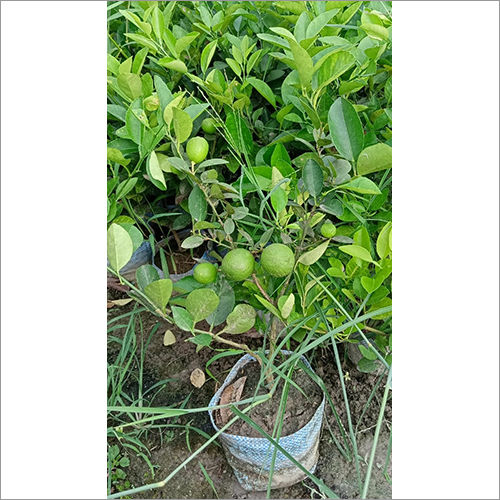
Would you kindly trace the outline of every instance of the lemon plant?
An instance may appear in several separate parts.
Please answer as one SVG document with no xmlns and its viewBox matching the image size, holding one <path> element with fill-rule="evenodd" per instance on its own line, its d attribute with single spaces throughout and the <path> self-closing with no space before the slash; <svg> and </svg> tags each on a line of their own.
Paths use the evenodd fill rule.
<svg viewBox="0 0 500 500">
<path fill-rule="evenodd" d="M 273 384 L 273 363 L 280 348 L 319 347 L 326 339 L 355 344 L 362 357 L 356 368 L 366 372 L 391 366 L 391 288 L 392 254 L 391 191 L 392 152 L 392 18 L 389 2 L 131 2 L 127 10 L 120 1 L 108 7 L 108 268 L 130 287 L 132 296 L 152 312 L 186 332 L 199 349 L 221 347 L 252 354 L 264 368 L 269 385 Z M 193 275 L 174 282 L 164 264 L 162 277 L 153 264 L 142 265 L 131 280 L 119 274 L 144 239 L 159 240 L 173 234 L 181 249 L 205 260 L 194 267 Z M 250 348 L 240 336 L 253 328 L 262 336 L 260 348 Z"/>
</svg>

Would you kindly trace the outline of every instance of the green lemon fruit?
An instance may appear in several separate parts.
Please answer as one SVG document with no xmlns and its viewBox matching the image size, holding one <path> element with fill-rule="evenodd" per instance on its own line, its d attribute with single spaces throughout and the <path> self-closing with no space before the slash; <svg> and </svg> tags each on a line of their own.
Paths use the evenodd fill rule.
<svg viewBox="0 0 500 500">
<path fill-rule="evenodd" d="M 294 253 L 288 246 L 278 243 L 270 245 L 263 250 L 261 257 L 261 262 L 262 266 L 266 272 L 275 277 L 284 277 L 291 273 L 294 267 L 295 262 Z"/>
<path fill-rule="evenodd" d="M 203 131 L 208 134 L 214 134 L 216 131 L 216 123 L 214 119 L 212 118 L 205 118 L 202 122 L 201 126 Z"/>
<path fill-rule="evenodd" d="M 206 262 L 197 265 L 194 270 L 193 275 L 194 279 L 198 282 L 202 284 L 208 284 L 212 283 L 216 280 L 217 272 L 217 268 L 213 264 Z"/>
<path fill-rule="evenodd" d="M 187 143 L 186 149 L 187 155 L 191 161 L 195 163 L 199 163 L 203 161 L 206 157 L 208 153 L 209 147 L 208 142 L 202 137 L 195 137 L 190 139 Z"/>
<path fill-rule="evenodd" d="M 321 229 L 321 234 L 326 238 L 332 238 L 336 233 L 336 228 L 334 224 L 330 222 L 326 222 L 322 224 Z"/>
<path fill-rule="evenodd" d="M 223 259 L 222 264 L 222 270 L 228 278 L 234 281 L 243 281 L 251 275 L 254 269 L 254 259 L 252 255 L 248 250 L 242 249 L 235 249 L 228 252 Z"/>
</svg>

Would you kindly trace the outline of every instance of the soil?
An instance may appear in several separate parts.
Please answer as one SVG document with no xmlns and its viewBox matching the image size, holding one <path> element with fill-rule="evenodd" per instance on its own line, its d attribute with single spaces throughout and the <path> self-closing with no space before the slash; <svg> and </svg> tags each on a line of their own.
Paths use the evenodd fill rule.
<svg viewBox="0 0 500 500">
<path fill-rule="evenodd" d="M 206 363 L 217 353 L 205 347 L 197 353 L 195 344 L 185 341 L 190 335 L 148 313 L 141 313 L 144 343 L 157 323 L 162 322 L 145 351 L 143 381 L 143 392 L 160 381 L 170 379 L 169 384 L 147 403 L 154 407 L 184 405 L 189 408 L 205 407 L 239 357 L 233 356 L 220 358 L 206 367 Z M 145 460 L 123 447 L 123 452 L 132 461 L 125 471 L 133 488 L 163 480 L 207 440 L 196 431 L 212 436 L 214 432 L 207 412 L 198 412 L 178 418 L 156 422 L 163 425 L 141 432 L 140 439 L 150 450 L 149 459 L 154 466 L 154 477 Z M 225 458 L 222 448 L 217 442 L 207 447 L 173 476 L 165 486 L 134 495 L 133 498 L 249 498 L 266 499 L 266 492 L 246 492 L 241 488 Z M 339 344 L 346 389 L 358 445 L 361 478 L 364 479 L 384 387 L 384 379 L 379 385 L 366 411 L 364 407 L 379 379 L 377 375 L 359 373 L 345 355 L 343 345 Z M 327 403 L 319 450 L 320 456 L 315 475 L 320 478 L 341 498 L 357 498 L 360 494 L 354 462 L 345 458 L 340 452 L 334 440 L 343 443 L 343 438 L 329 404 Z M 389 401 L 385 412 L 367 498 L 391 498 L 391 483 L 392 467 L 390 446 L 392 409 Z M 315 357 L 309 360 L 315 372 L 323 379 L 343 427 L 348 435 L 347 414 L 342 395 L 341 385 L 331 348 L 316 351 Z M 291 487 L 272 491 L 271 498 L 322 498 L 312 480 L 307 479 Z M 190 374 L 197 367 L 208 375 L 205 383 L 199 390 L 190 383 Z M 112 318 L 133 310 L 134 303 L 108 309 L 108 318 Z M 167 347 L 163 346 L 163 334 L 167 328 L 173 332 L 177 340 L 175 344 Z M 117 343 L 109 343 L 107 360 L 112 363 L 118 351 Z M 126 298 L 126 294 L 108 289 L 108 299 Z M 249 337 L 244 340 L 250 347 L 260 345 L 261 339 Z M 112 335 L 119 337 L 124 333 L 125 328 L 113 331 Z M 126 391 L 137 394 L 137 387 L 128 387 Z M 141 332 L 137 331 L 139 345 Z M 167 427 L 174 424 L 180 427 Z"/>
<path fill-rule="evenodd" d="M 322 399 L 321 390 L 304 371 L 299 369 L 294 371 L 292 379 L 302 391 L 302 393 L 290 384 L 285 409 L 281 436 L 285 436 L 293 433 L 305 426 L 312 417 L 320 404 Z M 281 378 L 273 398 L 253 408 L 248 414 L 255 422 L 267 432 L 272 434 L 275 427 L 276 418 L 279 414 L 280 401 L 285 381 Z M 247 377 L 245 383 L 241 399 L 250 399 L 256 394 L 264 394 L 268 392 L 265 386 L 259 384 L 261 373 L 257 363 L 249 363 L 239 371 L 235 380 L 241 377 Z M 233 434 L 252 437 L 263 437 L 260 433 L 240 419 L 228 428 L 227 432 Z"/>
</svg>

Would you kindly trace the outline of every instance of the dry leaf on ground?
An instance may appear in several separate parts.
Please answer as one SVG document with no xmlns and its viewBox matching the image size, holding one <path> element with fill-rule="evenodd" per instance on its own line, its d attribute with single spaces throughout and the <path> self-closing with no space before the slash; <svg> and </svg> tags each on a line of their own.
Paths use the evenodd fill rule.
<svg viewBox="0 0 500 500">
<path fill-rule="evenodd" d="M 244 376 L 236 380 L 234 383 L 227 386 L 222 393 L 220 400 L 220 404 L 222 405 L 234 403 L 240 401 L 246 379 L 248 377 Z M 232 413 L 231 408 L 227 407 L 220 409 L 218 413 L 218 422 L 219 426 L 223 426 L 230 420 Z"/>
<path fill-rule="evenodd" d="M 168 346 L 173 344 L 176 342 L 176 338 L 172 331 L 167 329 L 165 332 L 163 340 L 163 344 L 164 346 Z"/>
<path fill-rule="evenodd" d="M 197 368 L 191 373 L 190 378 L 190 380 L 193 386 L 198 387 L 196 388 L 201 388 L 205 382 L 205 375 L 204 373 L 201 369 Z"/>
</svg>

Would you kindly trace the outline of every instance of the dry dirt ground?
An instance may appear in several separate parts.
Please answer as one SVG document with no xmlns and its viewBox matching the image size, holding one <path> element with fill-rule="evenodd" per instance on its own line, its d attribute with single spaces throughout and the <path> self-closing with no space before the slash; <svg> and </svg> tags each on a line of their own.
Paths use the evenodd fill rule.
<svg viewBox="0 0 500 500">
<path fill-rule="evenodd" d="M 204 371 L 206 362 L 215 354 L 206 347 L 196 354 L 196 345 L 184 341 L 189 334 L 164 323 L 155 334 L 145 353 L 143 382 L 144 390 L 161 380 L 172 379 L 153 401 L 152 406 L 177 406 L 189 396 L 187 407 L 192 408 L 208 406 L 209 400 L 222 382 L 237 358 L 233 356 L 219 359 L 209 367 L 216 380 L 210 377 L 199 390 L 190 383 L 190 374 L 196 367 Z M 212 444 L 176 474 L 164 487 L 137 494 L 129 498 L 256 498 L 266 498 L 266 492 L 246 492 L 239 485 L 219 445 Z M 126 468 L 127 478 L 134 487 L 162 480 L 190 455 L 188 444 L 193 452 L 207 440 L 192 430 L 186 433 L 186 426 L 167 430 L 153 429 L 142 435 L 141 439 L 151 451 L 150 461 L 156 465 L 154 479 L 146 462 L 129 452 L 130 466 Z M 358 452 L 361 466 L 361 477 L 364 478 L 383 391 L 384 380 L 379 386 L 367 410 L 362 412 L 378 378 L 373 375 L 360 373 L 344 358 L 343 371 L 349 373 L 345 380 L 354 425 L 357 429 Z M 345 460 L 334 443 L 331 433 L 341 440 L 339 428 L 328 404 L 325 416 L 327 424 L 323 426 L 320 443 L 320 457 L 316 473 L 340 498 L 359 498 L 354 462 Z M 368 498 L 392 498 L 390 481 L 392 470 L 390 454 L 390 429 L 392 413 L 389 400 L 375 458 Z M 348 426 L 338 373 L 331 348 L 318 351 L 310 361 L 316 373 L 322 377 L 346 430 Z M 308 479 L 291 487 L 272 491 L 271 498 L 321 498 L 313 482 Z M 212 436 L 213 432 L 207 412 L 201 412 L 180 418 L 176 423 L 192 425 Z M 146 339 L 158 319 L 147 313 L 141 313 L 144 335 Z M 163 346 L 163 334 L 167 327 L 173 331 L 177 339 L 176 344 L 167 347 Z M 122 307 L 114 307 L 108 310 L 108 316 L 113 317 L 131 310 L 133 304 Z M 108 362 L 113 362 L 117 352 L 116 345 L 110 344 L 108 348 Z M 257 345 L 259 340 L 255 338 L 246 338 L 247 343 Z M 111 292 L 111 298 L 125 297 L 118 292 Z M 205 477 L 201 465 L 212 481 L 213 487 Z M 114 331 L 113 335 L 120 336 L 120 331 Z M 343 355 L 343 345 L 339 352 Z"/>
</svg>

